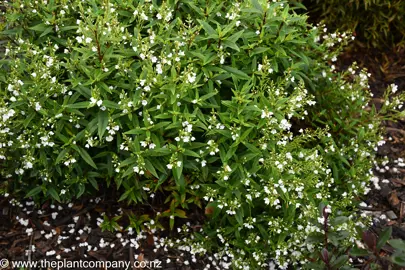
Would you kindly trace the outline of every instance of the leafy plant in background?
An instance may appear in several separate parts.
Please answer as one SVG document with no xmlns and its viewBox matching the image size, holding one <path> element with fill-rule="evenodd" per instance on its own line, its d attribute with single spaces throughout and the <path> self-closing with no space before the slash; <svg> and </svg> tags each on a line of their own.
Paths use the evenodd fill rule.
<svg viewBox="0 0 405 270">
<path fill-rule="evenodd" d="M 392 226 L 385 227 L 378 236 L 377 236 L 366 227 L 359 225 L 356 229 L 359 235 L 359 239 L 355 244 L 349 245 L 346 241 L 349 234 L 344 227 L 339 226 L 345 224 L 349 217 L 340 216 L 330 219 L 330 207 L 322 204 L 319 206 L 321 219 L 320 217 L 318 221 L 322 232 L 317 232 L 310 235 L 306 242 L 320 246 L 319 250 L 311 255 L 309 259 L 311 262 L 305 265 L 305 269 L 358 269 L 354 267 L 361 263 L 362 269 L 384 269 L 390 267 L 405 266 L 405 241 L 398 239 L 394 239 L 390 240 L 392 233 Z M 388 245 L 394 249 L 388 255 L 383 249 L 387 250 Z"/>
<path fill-rule="evenodd" d="M 106 186 L 118 189 L 121 200 L 138 205 L 162 196 L 165 210 L 155 218 L 170 218 L 170 227 L 174 227 L 176 218 L 186 218 L 189 207 L 203 207 L 209 219 L 201 232 L 195 234 L 187 243 L 195 253 L 211 252 L 223 259 L 222 266 L 238 269 L 258 269 L 274 264 L 283 268 L 307 264 L 309 256 L 319 245 L 304 243 L 313 232 L 322 232 L 318 224 L 318 206 L 321 202 L 331 207 L 330 219 L 347 216 L 340 225 L 347 232 L 345 246 L 356 240 L 354 204 L 368 189 L 376 144 L 380 141 L 379 126 L 382 120 L 400 117 L 399 109 L 404 98 L 398 95 L 381 115 L 372 108 L 366 112 L 370 98 L 366 72 L 353 67 L 343 74 L 337 73 L 332 65 L 342 48 L 352 37 L 346 33 L 324 33 L 323 26 L 313 27 L 285 1 L 147 1 L 23 1 L 6 2 L 6 28 L 0 35 L 10 41 L 0 63 L 1 121 L 0 142 L 1 174 L 5 179 L 2 188 L 17 195 L 32 197 L 38 201 L 51 198 L 65 202 Z M 119 221 L 106 218 L 103 228 L 109 230 L 116 228 Z M 139 230 L 143 227 L 133 219 L 133 226 Z"/>
<path fill-rule="evenodd" d="M 391 261 L 396 265 L 401 266 L 405 266 L 405 241 L 403 240 L 397 239 L 393 239 L 388 242 L 390 246 L 391 246 L 394 248 L 394 252 L 391 257 Z"/>
<path fill-rule="evenodd" d="M 299 2 L 304 4 L 308 9 L 309 14 L 318 20 L 323 20 L 330 28 L 345 31 L 354 31 L 356 35 L 365 45 L 380 48 L 384 45 L 391 45 L 396 44 L 402 46 L 404 45 L 405 27 L 405 6 L 403 0 L 349 0 L 345 1 L 337 0 L 300 0 Z"/>
</svg>

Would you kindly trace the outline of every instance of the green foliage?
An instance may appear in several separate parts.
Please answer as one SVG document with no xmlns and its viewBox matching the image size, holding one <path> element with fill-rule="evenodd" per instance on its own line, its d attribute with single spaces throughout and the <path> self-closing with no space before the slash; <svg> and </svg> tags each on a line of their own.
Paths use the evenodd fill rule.
<svg viewBox="0 0 405 270">
<path fill-rule="evenodd" d="M 2 186 L 10 192 L 29 195 L 40 201 L 50 197 L 64 202 L 88 194 L 101 187 L 118 188 L 120 200 L 140 205 L 154 196 L 164 194 L 166 209 L 155 218 L 169 218 L 170 229 L 174 227 L 176 218 L 186 218 L 190 206 L 204 208 L 209 220 L 200 236 L 193 239 L 205 247 L 198 252 L 210 251 L 233 258 L 229 264 L 236 269 L 258 269 L 272 262 L 282 267 L 304 265 L 308 257 L 320 245 L 303 243 L 315 232 L 320 232 L 318 204 L 330 205 L 333 210 L 331 217 L 346 234 L 330 236 L 331 242 L 346 238 L 346 244 L 354 241 L 356 220 L 349 209 L 368 189 L 375 148 L 379 140 L 379 126 L 382 120 L 398 118 L 403 96 L 398 96 L 379 113 L 367 106 L 370 100 L 366 72 L 353 67 L 343 74 L 337 73 L 329 63 L 335 61 L 341 49 L 352 38 L 346 33 L 324 33 L 322 29 L 308 26 L 305 15 L 299 15 L 284 1 L 164 1 L 64 1 L 34 2 L 26 0 L 7 3 L 6 30 L 0 34 L 10 40 L 0 62 L 1 122 L 0 142 L 1 174 L 6 180 Z M 118 219 L 105 217 L 102 228 L 107 231 L 119 228 Z M 140 231 L 147 217 L 130 217 L 130 225 Z M 333 258 L 337 265 L 343 258 Z M 200 241 L 209 236 L 211 241 Z"/>
<path fill-rule="evenodd" d="M 307 238 L 307 243 L 318 245 L 323 242 L 323 248 L 319 248 L 319 251 L 311 254 L 310 259 L 311 262 L 305 265 L 305 269 L 340 269 L 344 270 L 355 269 L 352 262 L 365 262 L 361 266 L 370 269 L 379 269 L 389 267 L 404 266 L 405 264 L 405 241 L 397 239 L 390 240 L 392 233 L 392 226 L 385 227 L 378 236 L 366 228 L 361 226 L 356 228 L 360 240 L 353 241 L 348 239 L 350 235 L 346 229 L 346 225 L 347 217 L 337 217 L 333 219 L 329 219 L 329 211 L 325 211 L 329 207 L 319 206 L 324 209 L 319 221 L 320 225 L 319 227 L 321 232 L 314 233 Z M 394 249 L 390 255 L 381 251 L 389 245 Z"/>
<path fill-rule="evenodd" d="M 121 230 L 121 226 L 118 224 L 118 220 L 121 219 L 121 216 L 117 216 L 109 218 L 107 215 L 104 215 L 104 219 L 103 220 L 99 225 L 102 231 L 107 231 L 114 232 L 118 230 L 119 231 Z"/>
<path fill-rule="evenodd" d="M 317 21 L 323 20 L 328 27 L 345 31 L 353 31 L 360 40 L 369 46 L 380 48 L 384 45 L 398 44 L 403 46 L 405 41 L 405 20 L 404 16 L 405 12 L 405 5 L 403 0 L 348 0 L 344 1 L 340 0 L 302 0 L 298 2 L 302 2 L 308 9 L 309 14 Z"/>
</svg>

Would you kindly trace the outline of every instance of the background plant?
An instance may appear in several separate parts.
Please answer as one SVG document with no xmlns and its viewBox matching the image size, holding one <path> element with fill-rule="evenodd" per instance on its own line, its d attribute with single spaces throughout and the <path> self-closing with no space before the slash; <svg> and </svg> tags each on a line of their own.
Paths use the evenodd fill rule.
<svg viewBox="0 0 405 270">
<path fill-rule="evenodd" d="M 333 64 L 341 49 L 352 38 L 346 33 L 327 33 L 323 26 L 309 26 L 306 16 L 297 14 L 285 1 L 209 1 L 72 1 L 15 1 L 6 4 L 6 28 L 1 35 L 10 41 L 1 60 L 0 89 L 4 98 L 0 102 L 2 117 L 0 136 L 1 172 L 5 180 L 2 187 L 12 193 L 33 197 L 38 201 L 50 198 L 61 201 L 67 201 L 93 192 L 100 187 L 113 187 L 119 189 L 120 199 L 138 205 L 162 196 L 165 209 L 159 216 L 170 219 L 170 228 L 174 227 L 176 218 L 185 218 L 190 207 L 204 207 L 209 220 L 201 233 L 190 242 L 221 257 L 232 258 L 225 265 L 238 269 L 250 267 L 255 269 L 274 264 L 284 267 L 308 263 L 308 255 L 319 247 L 304 242 L 313 232 L 321 232 L 318 223 L 318 206 L 321 202 L 331 207 L 331 218 L 352 215 L 353 205 L 368 189 L 375 148 L 379 140 L 379 125 L 384 118 L 396 119 L 403 97 L 397 97 L 380 116 L 375 110 L 365 111 L 370 99 L 366 72 L 353 67 L 343 74 L 337 73 Z M 356 240 L 355 219 L 350 217 L 342 226 L 347 232 L 347 243 Z M 104 229 L 111 230 L 119 224 L 106 216 Z M 138 230 L 142 225 L 132 221 Z"/>
<path fill-rule="evenodd" d="M 405 24 L 404 16 L 405 12 L 405 6 L 402 0 L 350 0 L 346 1 L 334 0 L 302 0 L 298 2 L 303 3 L 308 8 L 309 14 L 318 20 L 323 20 L 330 28 L 345 31 L 351 31 L 356 33 L 356 37 L 367 46 L 381 48 L 383 45 L 404 44 Z"/>
</svg>

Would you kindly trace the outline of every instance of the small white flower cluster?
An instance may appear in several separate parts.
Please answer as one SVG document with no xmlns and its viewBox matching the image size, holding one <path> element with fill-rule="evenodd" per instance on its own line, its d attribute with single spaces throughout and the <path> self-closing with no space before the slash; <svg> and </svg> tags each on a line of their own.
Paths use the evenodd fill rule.
<svg viewBox="0 0 405 270">
<path fill-rule="evenodd" d="M 90 100 L 90 106 L 98 105 L 96 106 L 100 107 L 101 110 L 104 111 L 107 109 L 105 108 L 107 107 L 103 106 L 103 101 L 100 99 L 96 100 L 98 99 L 94 97 L 91 97 Z"/>
<path fill-rule="evenodd" d="M 169 163 L 165 166 L 170 170 L 174 168 L 178 168 L 182 166 L 182 161 L 178 160 L 176 155 L 174 153 L 170 159 Z"/>
<path fill-rule="evenodd" d="M 71 157 L 72 158 L 68 158 L 64 163 L 65 166 L 69 166 L 77 162 L 77 160 L 75 158 Z"/>
<path fill-rule="evenodd" d="M 89 148 L 95 146 L 97 141 L 97 136 L 93 137 L 89 137 L 87 138 L 87 142 L 85 146 L 87 148 Z"/>
<path fill-rule="evenodd" d="M 225 182 L 226 181 L 229 179 L 229 176 L 232 172 L 232 170 L 230 166 L 225 164 L 222 171 L 217 171 L 217 173 L 221 179 L 222 178 Z"/>
<path fill-rule="evenodd" d="M 219 152 L 218 144 L 213 141 L 215 140 L 209 140 L 207 143 L 208 146 L 206 148 L 211 156 L 213 156 L 217 153 Z"/>
<path fill-rule="evenodd" d="M 105 138 L 107 142 L 109 142 L 113 141 L 114 137 L 113 137 L 116 133 L 116 132 L 120 130 L 120 129 L 119 125 L 116 124 L 110 121 L 109 125 L 106 128 L 108 132 L 108 136 Z"/>
<path fill-rule="evenodd" d="M 137 165 L 133 167 L 133 171 L 138 174 L 140 175 L 144 175 L 145 171 L 145 163 L 138 163 Z"/>
<path fill-rule="evenodd" d="M 257 69 L 260 73 L 264 75 L 264 72 L 267 72 L 268 74 L 272 74 L 274 71 L 271 65 L 269 60 L 268 60 L 267 56 L 268 55 L 264 56 L 262 64 L 259 63 Z"/>
<path fill-rule="evenodd" d="M 195 138 L 192 134 L 193 125 L 188 122 L 189 121 L 184 121 L 183 123 L 182 121 L 183 130 L 180 130 L 179 135 L 179 136 L 175 138 L 175 141 L 179 142 L 182 141 L 186 143 L 188 143 L 192 141 L 195 141 Z"/>
</svg>

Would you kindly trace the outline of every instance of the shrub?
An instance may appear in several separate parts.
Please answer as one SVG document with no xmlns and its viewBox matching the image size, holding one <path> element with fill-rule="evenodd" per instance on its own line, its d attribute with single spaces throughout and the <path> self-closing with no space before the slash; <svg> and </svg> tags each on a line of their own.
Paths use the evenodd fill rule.
<svg viewBox="0 0 405 270">
<path fill-rule="evenodd" d="M 168 209 L 160 217 L 170 217 L 170 227 L 174 226 L 174 217 L 186 217 L 188 207 L 196 205 L 203 208 L 209 219 L 202 232 L 190 241 L 206 250 L 233 258 L 225 264 L 239 269 L 249 267 L 256 269 L 269 263 L 270 258 L 280 266 L 305 264 L 308 255 L 320 245 L 305 242 L 309 235 L 320 231 L 318 219 L 320 202 L 329 207 L 333 217 L 348 215 L 349 219 L 333 229 L 348 231 L 348 242 L 353 241 L 355 235 L 353 205 L 368 189 L 375 147 L 380 138 L 378 128 L 385 116 L 373 110 L 364 111 L 370 99 L 367 83 L 367 73 L 353 68 L 342 74 L 336 72 L 331 64 L 350 37 L 347 33 L 326 34 L 320 27 L 309 27 L 306 16 L 296 14 L 286 1 L 208 1 L 87 1 L 40 1 L 36 3 L 26 0 L 6 4 L 6 28 L 1 34 L 10 40 L 1 64 L 0 90 L 4 98 L 0 101 L 1 121 L 1 172 L 5 179 L 3 189 L 40 200 L 49 198 L 66 201 L 91 193 L 100 186 L 112 186 L 120 191 L 120 200 L 140 204 L 163 192 L 166 199 L 165 205 Z M 384 108 L 391 118 L 399 117 L 394 110 L 404 97 L 397 97 Z"/>
<path fill-rule="evenodd" d="M 302 0 L 298 2 L 304 3 L 308 10 L 310 15 L 316 20 L 322 20 L 331 28 L 346 31 L 351 31 L 355 32 L 357 37 L 368 46 L 380 48 L 384 45 L 394 45 L 392 44 L 404 45 L 405 27 L 405 6 L 402 0 L 351 0 L 347 1 L 333 0 Z"/>
</svg>

